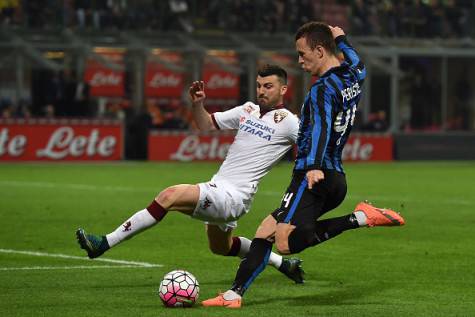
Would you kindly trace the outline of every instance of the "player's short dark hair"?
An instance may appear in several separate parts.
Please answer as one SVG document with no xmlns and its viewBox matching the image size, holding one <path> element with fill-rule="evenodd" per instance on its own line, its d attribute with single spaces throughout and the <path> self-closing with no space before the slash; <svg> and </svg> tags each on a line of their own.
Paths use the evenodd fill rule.
<svg viewBox="0 0 475 317">
<path fill-rule="evenodd" d="M 321 22 L 308 22 L 300 27 L 296 33 L 295 38 L 295 42 L 301 38 L 305 38 L 309 47 L 313 50 L 319 45 L 323 47 L 332 54 L 336 55 L 336 45 L 330 28 L 327 23 Z"/>
<path fill-rule="evenodd" d="M 287 83 L 287 72 L 281 67 L 277 65 L 265 64 L 258 69 L 257 74 L 261 77 L 265 77 L 273 75 L 276 75 L 279 79 L 282 84 L 286 85 Z"/>
</svg>

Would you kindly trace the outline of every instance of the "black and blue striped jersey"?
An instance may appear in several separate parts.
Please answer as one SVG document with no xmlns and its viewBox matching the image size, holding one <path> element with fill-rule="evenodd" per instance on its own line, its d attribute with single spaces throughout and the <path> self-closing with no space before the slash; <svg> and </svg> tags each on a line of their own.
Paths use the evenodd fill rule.
<svg viewBox="0 0 475 317">
<path fill-rule="evenodd" d="M 335 39 L 336 45 L 343 54 L 345 59 L 340 66 L 332 68 L 323 74 L 312 86 L 304 101 L 301 111 L 299 134 L 297 141 L 297 156 L 295 164 L 295 170 L 330 169 L 343 173 L 342 158 L 342 152 L 353 125 L 357 106 L 361 96 L 361 90 L 366 74 L 365 68 L 354 48 L 350 44 L 343 34 Z"/>
</svg>

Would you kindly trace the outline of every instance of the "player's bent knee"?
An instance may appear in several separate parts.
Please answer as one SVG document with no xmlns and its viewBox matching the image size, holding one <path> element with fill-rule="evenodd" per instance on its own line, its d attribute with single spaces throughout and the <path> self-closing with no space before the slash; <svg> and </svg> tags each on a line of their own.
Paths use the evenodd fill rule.
<svg viewBox="0 0 475 317">
<path fill-rule="evenodd" d="M 311 225 L 301 226 L 296 228 L 291 233 L 288 238 L 288 246 L 290 254 L 298 253 L 309 247 L 317 244 L 318 242 L 316 238 L 315 230 L 315 226 Z"/>
<path fill-rule="evenodd" d="M 276 227 L 276 221 L 272 216 L 268 216 L 263 220 L 258 228 L 254 237 L 257 238 L 264 239 L 268 241 L 273 242 L 275 239 Z"/>
<path fill-rule="evenodd" d="M 180 195 L 180 193 L 183 189 L 183 185 L 176 185 L 167 188 L 160 192 L 155 199 L 158 203 L 166 209 L 167 209 L 173 206 Z"/>
</svg>

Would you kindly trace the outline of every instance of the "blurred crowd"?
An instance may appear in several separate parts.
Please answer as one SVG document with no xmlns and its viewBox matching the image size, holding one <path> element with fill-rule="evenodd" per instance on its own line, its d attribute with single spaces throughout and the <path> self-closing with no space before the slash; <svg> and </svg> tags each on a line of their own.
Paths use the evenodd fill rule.
<svg viewBox="0 0 475 317">
<path fill-rule="evenodd" d="M 418 37 L 422 38 L 445 37 L 464 37 L 473 35 L 474 16 L 473 11 L 473 1 L 469 0 L 430 0 L 426 1 L 420 0 L 388 0 L 384 1 L 368 0 L 351 1 L 351 25 L 352 34 L 363 35 L 375 35 L 397 37 Z"/>
<path fill-rule="evenodd" d="M 302 24 L 311 20 L 322 20 L 332 25 L 338 25 L 353 35 L 392 37 L 442 38 L 453 37 L 461 38 L 475 35 L 475 1 L 469 0 L 132 0 L 0 0 L 0 23 L 7 28 L 24 28 L 38 30 L 50 30 L 69 28 L 79 32 L 83 30 L 136 30 L 193 32 L 203 30 L 229 30 L 243 32 L 287 32 L 292 34 Z M 132 108 L 130 98 L 95 98 L 90 95 L 88 85 L 74 74 L 66 71 L 57 73 L 37 71 L 32 76 L 31 97 L 15 100 L 0 95 L 0 118 L 61 117 L 95 117 L 127 119 Z M 441 122 L 440 118 L 435 118 L 431 107 L 439 108 L 440 98 L 431 99 L 424 96 L 436 96 L 440 89 L 435 82 L 420 77 L 424 72 L 418 69 L 408 72 L 409 78 L 403 96 L 408 96 L 401 103 L 408 109 L 402 117 L 402 129 L 432 129 L 432 122 Z M 183 100 L 164 101 L 146 100 L 147 114 L 141 124 L 158 129 L 184 129 L 192 127 L 191 116 Z M 449 98 L 449 104 L 455 115 L 449 114 L 449 121 L 444 125 L 449 129 L 469 129 L 470 100 L 474 98 L 465 78 L 459 82 L 453 98 Z M 370 114 L 367 121 L 358 125 L 358 129 L 368 131 L 386 131 L 388 127 L 387 111 L 379 110 Z M 423 83 L 432 83 L 429 88 Z"/>
<path fill-rule="evenodd" d="M 130 98 L 126 96 L 122 97 L 91 97 L 89 84 L 67 69 L 59 72 L 54 72 L 43 70 L 33 72 L 32 85 L 32 98 L 20 98 L 17 103 L 15 98 L 0 96 L 0 119 L 20 119 L 43 118 L 47 119 L 62 118 L 96 118 L 126 120 L 134 116 Z M 185 101 L 176 98 L 166 99 L 160 99 L 148 98 L 146 102 L 146 118 L 142 123 L 148 128 L 171 130 L 187 129 L 194 126 L 190 110 Z"/>
<path fill-rule="evenodd" d="M 339 25 L 353 34 L 401 37 L 458 37 L 473 36 L 475 22 L 473 1 L 469 0 L 132 0 L 0 0 L 0 19 L 2 24 L 21 27 L 54 29 L 61 28 L 89 29 L 150 30 L 177 30 L 187 32 L 198 30 L 234 30 L 244 32 L 294 32 L 298 26 L 310 20 L 323 20 L 330 24 Z"/>
</svg>

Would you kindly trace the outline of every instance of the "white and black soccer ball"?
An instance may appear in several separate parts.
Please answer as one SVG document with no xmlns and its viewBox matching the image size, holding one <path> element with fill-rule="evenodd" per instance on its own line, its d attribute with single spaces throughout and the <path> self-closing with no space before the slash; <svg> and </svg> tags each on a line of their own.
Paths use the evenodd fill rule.
<svg viewBox="0 0 475 317">
<path fill-rule="evenodd" d="M 199 294 L 199 284 L 196 278 L 189 272 L 182 270 L 175 270 L 166 274 L 160 284 L 159 291 L 159 295 L 163 303 L 167 307 L 190 307 L 197 301 Z"/>
</svg>

